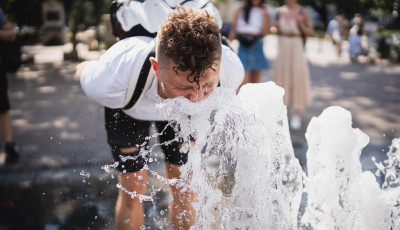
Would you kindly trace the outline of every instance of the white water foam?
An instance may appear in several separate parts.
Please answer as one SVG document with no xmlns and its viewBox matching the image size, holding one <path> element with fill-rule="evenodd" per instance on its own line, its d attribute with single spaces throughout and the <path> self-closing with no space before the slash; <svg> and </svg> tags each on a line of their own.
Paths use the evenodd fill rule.
<svg viewBox="0 0 400 230">
<path fill-rule="evenodd" d="M 190 186 L 198 195 L 198 201 L 195 207 L 197 211 L 196 222 L 194 229 L 249 229 L 297 229 L 297 216 L 301 198 L 302 188 L 302 171 L 297 159 L 295 158 L 291 144 L 285 107 L 282 100 L 283 90 L 271 82 L 262 84 L 244 85 L 237 97 L 231 90 L 224 88 L 218 88 L 205 100 L 195 104 L 183 98 L 168 99 L 159 108 L 167 112 L 168 119 L 176 122 L 180 137 L 188 141 L 189 135 L 196 139 L 195 145 L 189 148 L 189 162 L 181 168 L 183 175 L 192 175 Z"/>
<path fill-rule="evenodd" d="M 361 150 L 369 143 L 369 137 L 358 129 L 352 129 L 351 113 L 340 107 L 329 107 L 317 118 L 313 118 L 310 123 L 307 130 L 306 135 L 309 147 L 307 154 L 308 175 L 305 185 L 308 196 L 307 208 L 301 221 L 304 227 L 312 227 L 312 229 L 390 229 L 391 223 L 391 211 L 392 204 L 384 198 L 385 194 L 379 187 L 374 175 L 370 172 L 363 172 L 361 166 L 360 160 Z"/>
<path fill-rule="evenodd" d="M 394 139 L 385 164 L 377 164 L 380 173 L 385 174 L 385 183 L 380 187 L 372 173 L 362 171 L 360 160 L 361 151 L 369 143 L 369 137 L 358 129 L 352 129 L 351 113 L 340 107 L 329 107 L 318 117 L 311 120 L 306 135 L 309 148 L 307 152 L 307 175 L 303 174 L 298 161 L 294 156 L 287 120 L 287 110 L 282 101 L 284 90 L 271 82 L 265 83 L 243 85 L 238 96 L 226 88 L 219 88 L 203 101 L 194 104 L 183 98 L 169 99 L 158 105 L 158 109 L 166 112 L 167 118 L 176 129 L 178 137 L 184 139 L 186 144 L 181 151 L 189 153 L 188 163 L 181 167 L 182 175 L 181 180 L 169 180 L 150 171 L 163 184 L 156 192 L 169 184 L 180 185 L 183 190 L 192 189 L 197 195 L 197 202 L 192 204 L 196 210 L 196 222 L 192 229 L 385 229 L 400 229 L 400 139 Z M 307 202 L 304 214 L 299 222 L 299 207 L 303 191 L 307 196 Z M 134 197 L 138 197 L 135 192 L 126 191 Z M 191 136 L 197 141 L 191 145 Z M 142 200 L 152 200 L 151 195 Z"/>
</svg>

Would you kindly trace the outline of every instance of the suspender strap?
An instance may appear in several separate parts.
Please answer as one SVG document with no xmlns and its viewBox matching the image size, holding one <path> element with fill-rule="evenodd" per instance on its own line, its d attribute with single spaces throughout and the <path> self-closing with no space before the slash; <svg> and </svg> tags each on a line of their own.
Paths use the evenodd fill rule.
<svg viewBox="0 0 400 230">
<path fill-rule="evenodd" d="M 127 105 L 122 108 L 125 110 L 127 110 L 133 107 L 139 99 L 143 92 L 151 66 L 150 57 L 154 57 L 155 53 L 154 48 L 148 55 L 145 60 L 143 65 L 142 66 L 138 79 L 134 92 L 130 100 Z"/>
</svg>

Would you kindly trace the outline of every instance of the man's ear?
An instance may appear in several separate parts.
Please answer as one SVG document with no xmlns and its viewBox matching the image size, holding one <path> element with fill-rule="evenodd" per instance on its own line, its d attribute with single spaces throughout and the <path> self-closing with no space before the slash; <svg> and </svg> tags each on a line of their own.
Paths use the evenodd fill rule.
<svg viewBox="0 0 400 230">
<path fill-rule="evenodd" d="M 150 60 L 154 71 L 157 78 L 160 78 L 161 77 L 160 72 L 160 68 L 159 68 L 157 60 L 153 57 L 150 57 Z"/>
</svg>

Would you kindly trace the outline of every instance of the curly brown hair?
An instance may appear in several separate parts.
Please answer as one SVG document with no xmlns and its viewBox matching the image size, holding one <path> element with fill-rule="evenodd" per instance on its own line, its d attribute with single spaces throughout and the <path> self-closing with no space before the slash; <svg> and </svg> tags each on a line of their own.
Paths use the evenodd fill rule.
<svg viewBox="0 0 400 230">
<path fill-rule="evenodd" d="M 188 82 L 195 82 L 199 86 L 200 79 L 208 68 L 211 68 L 215 61 L 221 59 L 221 37 L 219 27 L 214 16 L 205 10 L 197 9 L 186 9 L 181 6 L 177 6 L 175 11 L 171 12 L 165 21 L 163 22 L 158 31 L 157 46 L 157 57 L 160 67 L 164 66 L 163 63 L 170 64 L 169 61 L 172 61 L 176 66 L 172 68 L 178 75 L 178 71 L 192 71 L 187 77 Z"/>
</svg>

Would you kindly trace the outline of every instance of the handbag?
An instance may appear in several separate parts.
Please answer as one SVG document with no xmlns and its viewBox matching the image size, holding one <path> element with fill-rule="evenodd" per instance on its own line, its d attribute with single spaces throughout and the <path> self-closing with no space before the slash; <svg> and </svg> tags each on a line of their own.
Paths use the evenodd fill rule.
<svg viewBox="0 0 400 230">
<path fill-rule="evenodd" d="M 238 33 L 237 38 L 240 42 L 242 44 L 245 46 L 250 46 L 254 44 L 258 37 L 256 36 L 255 36 L 248 34 L 239 34 Z"/>
<path fill-rule="evenodd" d="M 12 42 L 8 42 L 0 41 L 0 64 L 5 71 L 10 73 L 15 72 L 18 70 L 21 65 L 21 56 L 22 52 L 21 51 L 21 47 L 17 39 L 16 39 Z"/>
</svg>

